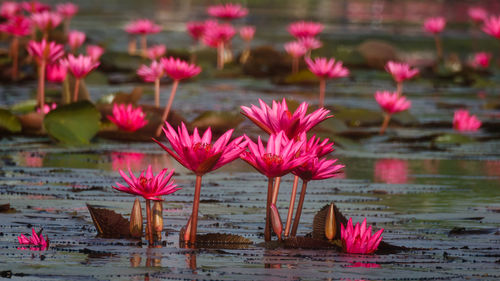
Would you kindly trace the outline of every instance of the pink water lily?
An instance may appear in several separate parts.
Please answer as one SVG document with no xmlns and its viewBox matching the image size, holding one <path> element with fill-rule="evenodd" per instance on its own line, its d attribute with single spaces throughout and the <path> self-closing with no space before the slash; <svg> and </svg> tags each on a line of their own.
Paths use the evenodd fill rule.
<svg viewBox="0 0 500 281">
<path fill-rule="evenodd" d="M 76 102 L 78 100 L 79 86 L 81 79 L 85 78 L 91 71 L 98 67 L 100 63 L 93 60 L 90 56 L 86 56 L 81 54 L 76 57 L 72 54 L 69 54 L 66 59 L 61 59 L 61 63 L 65 65 L 75 78 L 75 84 L 73 96 L 73 102 Z"/>
<path fill-rule="evenodd" d="M 46 240 L 41 233 L 39 234 L 36 233 L 34 228 L 32 228 L 32 236 L 28 238 L 23 234 L 17 237 L 18 239 L 19 244 L 23 245 L 27 245 L 32 246 L 37 248 L 31 248 L 29 249 L 36 250 L 46 250 L 49 244 L 48 243 L 48 239 Z"/>
<path fill-rule="evenodd" d="M 293 36 L 298 39 L 298 38 L 309 37 L 314 37 L 318 35 L 323 30 L 324 26 L 320 23 L 309 21 L 297 21 L 299 22 L 294 22 L 289 25 L 288 28 L 288 32 Z"/>
<path fill-rule="evenodd" d="M 407 110 L 411 107 L 411 102 L 407 100 L 405 96 L 400 96 L 398 92 L 394 92 L 392 93 L 388 91 L 377 91 L 375 94 L 375 99 L 382 109 L 384 110 L 385 114 L 384 118 L 383 123 L 380 130 L 380 134 L 384 133 L 390 121 L 391 116 L 396 113 Z"/>
<path fill-rule="evenodd" d="M 400 63 L 392 61 L 388 61 L 385 66 L 385 70 L 392 75 L 392 76 L 395 82 L 396 81 L 398 89 L 397 91 L 400 96 L 402 93 L 402 82 L 406 80 L 408 80 L 414 77 L 419 74 L 419 70 L 416 68 L 411 68 L 411 66 L 407 63 Z"/>
<path fill-rule="evenodd" d="M 133 132 L 145 126 L 148 122 L 143 111 L 141 107 L 134 108 L 131 104 L 126 105 L 122 104 L 118 105 L 114 103 L 112 111 L 113 115 L 108 115 L 107 118 L 121 129 L 125 131 Z"/>
<path fill-rule="evenodd" d="M 193 39 L 195 41 L 199 41 L 202 37 L 205 31 L 205 22 L 201 21 L 192 21 L 186 23 L 186 28 L 189 34 Z"/>
<path fill-rule="evenodd" d="M 91 59 L 95 62 L 99 61 L 100 57 L 102 56 L 104 52 L 104 48 L 101 47 L 97 45 L 87 45 L 86 50 L 87 55 L 91 57 Z"/>
<path fill-rule="evenodd" d="M 366 217 L 363 221 L 361 225 L 358 222 L 353 228 L 352 219 L 350 217 L 346 227 L 341 223 L 341 237 L 343 249 L 346 253 L 359 254 L 370 254 L 376 251 L 382 239 L 383 228 L 378 231 L 372 235 L 372 226 L 367 227 Z"/>
<path fill-rule="evenodd" d="M 41 3 L 38 1 L 35 0 L 31 1 L 25 1 L 20 3 L 22 7 L 26 12 L 31 13 L 38 13 L 51 10 L 51 8 L 49 5 Z"/>
<path fill-rule="evenodd" d="M 211 6 L 207 8 L 207 11 L 210 16 L 216 17 L 222 19 L 231 20 L 240 18 L 245 17 L 248 13 L 248 9 L 244 8 L 240 4 L 226 3 L 227 4 L 223 4 Z"/>
<path fill-rule="evenodd" d="M 12 80 L 16 81 L 18 78 L 18 60 L 20 37 L 28 35 L 31 31 L 31 22 L 29 19 L 22 16 L 11 16 L 6 23 L 0 24 L 0 33 L 4 32 L 12 35 L 11 44 L 10 46 L 12 62 Z"/>
<path fill-rule="evenodd" d="M 231 24 L 220 24 L 212 22 L 206 23 L 206 28 L 202 40 L 204 44 L 210 47 L 217 48 L 217 67 L 219 70 L 224 68 L 224 54 L 225 48 L 229 43 L 232 38 L 237 32 Z"/>
<path fill-rule="evenodd" d="M 482 123 L 475 115 L 471 115 L 468 110 L 462 109 L 454 111 L 453 126 L 455 130 L 464 132 L 467 131 L 476 131 L 481 127 Z"/>
<path fill-rule="evenodd" d="M 12 1 L 5 1 L 1 4 L 0 9 L 0 16 L 5 18 L 8 19 L 12 17 L 17 16 L 21 10 L 21 6 L 16 2 Z"/>
<path fill-rule="evenodd" d="M 343 67 L 343 63 L 341 61 L 337 61 L 333 58 L 329 59 L 322 57 L 312 60 L 307 56 L 305 60 L 310 71 L 318 77 L 320 81 L 319 89 L 319 108 L 322 108 L 324 105 L 325 92 L 326 84 L 326 79 L 338 78 L 345 77 L 349 75 L 349 71 L 347 68 Z"/>
<path fill-rule="evenodd" d="M 76 51 L 84 42 L 86 38 L 86 37 L 85 33 L 80 31 L 74 30 L 73 30 L 68 33 L 68 43 L 73 53 L 76 53 Z"/>
<path fill-rule="evenodd" d="M 273 100 L 271 108 L 263 101 L 259 99 L 260 108 L 254 105 L 250 108 L 245 106 L 241 106 L 242 114 L 248 118 L 268 134 L 277 134 L 281 131 L 284 131 L 285 135 L 290 139 L 297 137 L 302 133 L 310 130 L 321 122 L 334 116 L 327 114 L 331 111 L 321 108 L 307 115 L 308 104 L 305 102 L 301 103 L 293 113 L 289 112 L 285 97 L 281 103 Z"/>
<path fill-rule="evenodd" d="M 67 69 L 66 65 L 62 64 L 58 62 L 59 63 L 55 63 L 47 65 L 47 70 L 46 68 L 47 76 L 47 80 L 51 82 L 57 83 L 61 83 L 62 82 L 66 79 L 67 73 Z"/>
<path fill-rule="evenodd" d="M 446 21 L 444 17 L 432 17 L 434 18 L 429 18 L 425 20 L 424 25 L 424 30 L 430 33 L 435 34 L 442 32 L 446 25 Z"/>
<path fill-rule="evenodd" d="M 137 75 L 139 75 L 144 81 L 149 82 L 154 82 L 155 84 L 155 106 L 159 108 L 160 92 L 160 80 L 164 75 L 164 65 L 154 60 L 153 60 L 150 65 L 150 66 L 145 65 L 141 65 L 139 69 L 137 71 Z"/>
<path fill-rule="evenodd" d="M 473 7 L 469 7 L 467 12 L 470 19 L 476 23 L 481 23 L 488 17 L 488 13 L 484 8 L 477 6 Z"/>
<path fill-rule="evenodd" d="M 147 49 L 147 57 L 151 60 L 157 60 L 164 56 L 166 54 L 167 50 L 166 46 L 162 44 L 158 44 L 152 46 Z"/>
<path fill-rule="evenodd" d="M 144 57 L 147 55 L 147 35 L 152 34 L 158 33 L 161 31 L 161 27 L 148 19 L 140 19 L 131 22 L 125 26 L 125 31 L 132 35 L 141 35 L 141 50 Z M 131 51 L 133 50 L 135 53 L 135 38 L 132 42 L 134 46 L 128 49 Z"/>
<path fill-rule="evenodd" d="M 306 57 L 310 57 L 311 51 L 322 47 L 324 45 L 323 44 L 319 39 L 312 37 L 300 37 L 299 39 L 298 37 L 298 42 L 307 50 Z"/>
<path fill-rule="evenodd" d="M 500 16 L 491 16 L 484 20 L 484 24 L 482 28 L 483 31 L 491 36 L 492 36 L 497 39 L 500 39 Z"/>
<path fill-rule="evenodd" d="M 71 19 L 78 11 L 78 7 L 76 4 L 69 2 L 68 3 L 64 3 L 56 5 L 56 11 L 60 14 L 65 18 Z"/>
<path fill-rule="evenodd" d="M 31 16 L 31 19 L 33 23 L 38 29 L 42 31 L 44 39 L 47 39 L 49 31 L 57 27 L 61 23 L 63 19 L 61 15 L 59 13 L 47 11 L 43 11 L 43 12 L 36 13 Z"/>
<path fill-rule="evenodd" d="M 299 58 L 305 55 L 307 51 L 307 50 L 300 42 L 294 41 L 292 42 L 285 43 L 284 48 L 287 53 L 292 57 L 292 74 L 297 74 L 299 69 Z"/>
<path fill-rule="evenodd" d="M 481 52 L 474 54 L 473 59 L 471 63 L 472 67 L 477 68 L 488 68 L 490 64 L 490 61 L 492 57 L 492 54 L 487 52 Z"/>
<path fill-rule="evenodd" d="M 248 42 L 252 40 L 253 39 L 255 34 L 255 30 L 256 30 L 254 26 L 243 26 L 239 31 L 240 36 L 243 40 Z"/>
<path fill-rule="evenodd" d="M 50 106 L 47 104 L 45 104 L 43 108 L 43 113 L 46 114 L 53 110 L 57 108 L 57 104 L 56 103 L 52 103 Z M 42 110 L 39 108 L 37 108 L 36 111 L 38 113 L 42 112 Z"/>
</svg>

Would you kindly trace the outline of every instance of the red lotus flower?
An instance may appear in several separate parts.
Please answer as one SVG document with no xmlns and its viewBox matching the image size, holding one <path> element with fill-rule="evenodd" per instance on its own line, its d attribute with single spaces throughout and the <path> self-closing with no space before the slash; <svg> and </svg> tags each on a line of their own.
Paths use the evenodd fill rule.
<svg viewBox="0 0 500 281">
<path fill-rule="evenodd" d="M 388 61 L 385 66 L 385 70 L 392 75 L 394 80 L 399 83 L 412 78 L 418 74 L 419 70 L 415 68 L 411 69 L 409 64 L 405 63 L 399 63 L 391 61 Z"/>
<path fill-rule="evenodd" d="M 67 69 L 66 65 L 59 63 L 53 63 L 55 64 L 51 64 L 47 65 L 47 71 L 46 69 L 47 75 L 47 80 L 51 82 L 57 83 L 61 83 L 62 82 L 66 79 L 67 73 Z"/>
<path fill-rule="evenodd" d="M 71 19 L 78 11 L 78 6 L 72 3 L 69 2 L 67 3 L 58 4 L 56 7 L 56 11 L 60 14 L 66 19 Z"/>
<path fill-rule="evenodd" d="M 166 54 L 167 50 L 166 46 L 162 44 L 157 44 L 159 45 L 154 45 L 148 48 L 147 51 L 147 57 L 151 60 L 155 60 L 159 59 Z"/>
<path fill-rule="evenodd" d="M 201 68 L 195 64 L 191 64 L 183 60 L 172 57 L 167 58 L 162 58 L 161 63 L 163 66 L 165 72 L 168 76 L 174 80 L 181 80 L 185 79 L 190 78 L 197 75 L 201 72 Z"/>
<path fill-rule="evenodd" d="M 186 27 L 189 34 L 195 41 L 197 41 L 201 39 L 205 31 L 205 22 L 200 22 L 192 21 L 186 23 Z"/>
<path fill-rule="evenodd" d="M 147 19 L 140 19 L 131 22 L 125 26 L 125 30 L 127 33 L 134 34 L 140 34 L 144 35 L 158 33 L 162 30 L 160 26 L 155 24 L 151 21 Z"/>
<path fill-rule="evenodd" d="M 381 235 L 384 230 L 383 228 L 372 235 L 372 228 L 370 225 L 367 229 L 366 217 L 363 221 L 361 225 L 358 222 L 353 228 L 352 219 L 350 217 L 346 227 L 341 223 L 341 238 L 344 251 L 348 253 L 357 254 L 370 254 L 376 251 L 382 239 Z"/>
<path fill-rule="evenodd" d="M 72 51 L 73 49 L 74 53 L 84 42 L 86 38 L 86 36 L 84 32 L 76 31 L 77 30 L 73 30 L 68 33 L 68 43 Z"/>
<path fill-rule="evenodd" d="M 243 40 L 248 42 L 252 40 L 254 38 L 255 30 L 256 30 L 254 26 L 243 26 L 245 27 L 241 27 L 239 32 L 240 36 Z"/>
<path fill-rule="evenodd" d="M 31 21 L 28 19 L 22 16 L 14 16 L 8 19 L 8 21 L 2 25 L 1 31 L 2 31 L 15 36 L 25 36 L 30 34 L 31 30 Z"/>
<path fill-rule="evenodd" d="M 151 165 L 148 165 L 147 170 L 141 172 L 141 173 L 137 179 L 129 168 L 129 173 L 130 177 L 120 169 L 119 173 L 128 185 L 128 187 L 117 182 L 115 186 L 111 186 L 116 190 L 136 195 L 141 196 L 147 200 L 161 201 L 160 196 L 168 195 L 180 190 L 171 178 L 172 178 L 174 172 L 173 168 L 168 174 L 168 169 L 164 169 L 155 176 L 152 171 Z"/>
<path fill-rule="evenodd" d="M 468 110 L 460 109 L 461 110 L 456 110 L 454 114 L 453 124 L 453 128 L 456 130 L 461 131 L 476 131 L 481 127 L 482 123 L 475 115 L 471 115 Z"/>
<path fill-rule="evenodd" d="M 104 48 L 101 47 L 97 45 L 87 45 L 86 50 L 87 55 L 91 57 L 93 61 L 97 62 L 100 58 L 104 52 Z"/>
<path fill-rule="evenodd" d="M 204 44 L 211 47 L 216 48 L 221 44 L 227 44 L 236 33 L 236 31 L 231 24 L 218 24 L 209 23 L 210 26 L 206 28 L 202 39 Z"/>
<path fill-rule="evenodd" d="M 488 34 L 496 38 L 496 39 L 500 39 L 500 16 L 490 16 L 490 17 L 484 20 L 484 25 L 482 28 L 483 31 Z"/>
<path fill-rule="evenodd" d="M 318 138 L 314 134 L 303 146 L 300 152 L 302 154 L 306 154 L 313 155 L 317 157 L 322 157 L 334 151 L 333 147 L 334 143 L 333 142 L 329 142 L 329 139 L 327 138 L 320 142 L 320 138 Z M 308 138 L 307 137 L 305 133 L 305 131 L 300 138 L 304 140 Z"/>
<path fill-rule="evenodd" d="M 313 37 L 302 37 L 298 39 L 298 42 L 308 51 L 309 51 L 320 48 L 323 45 L 321 41 Z"/>
<path fill-rule="evenodd" d="M 28 42 L 27 50 L 30 55 L 35 58 L 35 60 L 40 64 L 42 60 L 49 64 L 54 62 L 64 55 L 64 51 L 63 46 L 52 41 L 48 42 L 43 38 L 42 41 L 38 42 L 32 40 Z"/>
<path fill-rule="evenodd" d="M 304 181 L 321 180 L 333 177 L 340 172 L 341 169 L 345 167 L 345 165 L 341 165 L 335 164 L 337 161 L 337 159 L 333 159 L 329 160 L 325 158 L 314 157 L 298 167 L 292 171 L 293 174 L 298 176 Z"/>
<path fill-rule="evenodd" d="M 336 78 L 345 77 L 349 75 L 349 70 L 343 66 L 341 61 L 336 61 L 332 58 L 328 60 L 323 57 L 313 59 L 312 61 L 309 57 L 305 59 L 307 65 L 310 71 L 317 76 L 324 79 L 327 78 Z"/>
<path fill-rule="evenodd" d="M 35 26 L 39 29 L 44 32 L 48 32 L 49 30 L 53 29 L 59 25 L 62 21 L 62 16 L 58 13 L 46 11 L 36 13 L 31 16 L 32 21 Z"/>
<path fill-rule="evenodd" d="M 21 5 L 23 9 L 29 13 L 37 13 L 46 11 L 50 11 L 51 7 L 48 5 L 41 3 L 37 1 L 24 1 L 26 2 L 21 2 Z"/>
<path fill-rule="evenodd" d="M 93 70 L 98 67 L 100 63 L 94 61 L 90 56 L 86 56 L 81 54 L 76 57 L 72 54 L 69 54 L 66 59 L 62 59 L 61 63 L 65 65 L 68 68 L 75 78 L 79 79 L 83 78 L 89 74 Z"/>
<path fill-rule="evenodd" d="M 113 115 L 107 115 L 108 119 L 124 131 L 133 132 L 145 126 L 149 122 L 145 119 L 145 115 L 141 107 L 133 108 L 131 104 L 129 104 L 126 106 L 123 104 L 119 105 L 115 104 L 113 106 Z"/>
<path fill-rule="evenodd" d="M 35 247 L 30 247 L 31 250 L 45 250 L 48 246 L 48 238 L 46 241 L 45 239 L 41 233 L 41 231 L 40 230 L 40 234 L 37 234 L 34 229 L 33 227 L 32 230 L 32 236 L 28 239 L 25 235 L 21 234 L 21 235 L 17 237 L 18 239 L 19 244 L 24 245 L 28 245 L 33 246 Z"/>
<path fill-rule="evenodd" d="M 288 54 L 294 58 L 299 58 L 304 55 L 307 51 L 307 50 L 300 42 L 292 41 L 294 42 L 289 42 L 284 45 L 285 50 Z"/>
<path fill-rule="evenodd" d="M 446 22 L 445 18 L 443 17 L 435 17 L 431 18 L 428 18 L 424 23 L 424 30 L 428 32 L 433 34 L 437 34 L 441 32 L 445 28 Z"/>
<path fill-rule="evenodd" d="M 375 94 L 375 98 L 378 103 L 383 110 L 389 114 L 393 114 L 409 109 L 411 106 L 411 102 L 407 100 L 404 96 L 399 96 L 397 92 L 390 93 L 389 91 L 377 91 Z"/>
<path fill-rule="evenodd" d="M 17 2 L 9 1 L 4 1 L 0 7 L 0 16 L 8 19 L 12 17 L 17 16 L 20 11 L 21 7 Z"/>
<path fill-rule="evenodd" d="M 472 67 L 477 68 L 488 68 L 490 63 L 491 57 L 492 59 L 492 54 L 490 53 L 484 52 L 475 53 L 472 61 L 471 64 Z"/>
<path fill-rule="evenodd" d="M 288 26 L 288 32 L 293 36 L 296 38 L 310 37 L 314 37 L 320 33 L 323 29 L 324 28 L 322 24 L 320 23 L 308 21 L 300 21 L 292 23 Z"/>
<path fill-rule="evenodd" d="M 152 61 L 150 66 L 145 65 L 141 65 L 139 69 L 138 68 L 137 73 L 144 81 L 149 82 L 154 82 L 158 79 L 159 79 L 164 75 L 163 64 L 156 61 Z"/>
<path fill-rule="evenodd" d="M 281 131 L 284 131 L 285 135 L 290 139 L 297 137 L 302 133 L 308 131 L 321 122 L 334 116 L 328 114 L 330 111 L 323 108 L 317 110 L 310 114 L 307 114 L 308 103 L 304 102 L 300 104 L 293 114 L 289 111 L 285 98 L 281 103 L 274 101 L 272 103 L 272 107 L 270 107 L 263 101 L 259 99 L 260 108 L 254 105 L 250 108 L 241 105 L 242 113 L 268 134 L 277 134 Z"/>
<path fill-rule="evenodd" d="M 469 7 L 468 12 L 469 17 L 475 22 L 477 23 L 481 23 L 488 17 L 488 13 L 484 8 L 475 6 L 477 7 Z"/>
<path fill-rule="evenodd" d="M 207 11 L 209 15 L 215 17 L 223 19 L 231 20 L 240 18 L 245 17 L 248 13 L 248 9 L 242 7 L 242 6 L 238 4 L 237 4 L 228 3 L 224 5 L 224 4 L 212 6 L 208 7 Z"/>
<path fill-rule="evenodd" d="M 232 129 L 223 134 L 219 139 L 212 143 L 212 135 L 210 127 L 200 136 L 196 127 L 190 136 L 184 123 L 183 122 L 176 132 L 170 124 L 166 122 L 166 129 L 162 128 L 165 135 L 172 147 L 173 151 L 154 139 L 158 144 L 181 164 L 188 169 L 192 171 L 197 175 L 203 175 L 209 172 L 213 171 L 238 158 L 247 146 L 242 136 L 237 138 L 230 142 L 229 141 L 234 130 Z"/>
</svg>

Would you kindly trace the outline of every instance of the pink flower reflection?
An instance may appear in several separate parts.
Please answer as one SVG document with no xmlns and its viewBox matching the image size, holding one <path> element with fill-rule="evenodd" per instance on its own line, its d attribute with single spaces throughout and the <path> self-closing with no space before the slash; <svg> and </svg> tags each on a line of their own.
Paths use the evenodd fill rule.
<svg viewBox="0 0 500 281">
<path fill-rule="evenodd" d="M 373 268 L 380 268 L 380 265 L 375 263 L 366 263 L 356 262 L 346 266 L 347 267 L 356 267 Z"/>
<path fill-rule="evenodd" d="M 497 177 L 500 175 L 500 161 L 495 161 L 489 160 L 491 161 L 485 161 L 485 171 L 488 176 L 492 176 Z"/>
<path fill-rule="evenodd" d="M 43 160 L 46 154 L 45 152 L 20 152 L 21 157 L 24 161 L 24 165 L 28 167 L 42 167 L 43 165 Z"/>
<path fill-rule="evenodd" d="M 408 182 L 408 164 L 406 160 L 396 159 L 380 159 L 375 163 L 374 170 L 375 180 L 389 184 L 403 184 Z"/>
<path fill-rule="evenodd" d="M 127 169 L 136 170 L 141 170 L 142 166 L 142 161 L 145 155 L 144 153 L 134 152 L 112 152 L 111 154 L 112 168 L 114 171 L 121 170 L 129 170 Z"/>
</svg>

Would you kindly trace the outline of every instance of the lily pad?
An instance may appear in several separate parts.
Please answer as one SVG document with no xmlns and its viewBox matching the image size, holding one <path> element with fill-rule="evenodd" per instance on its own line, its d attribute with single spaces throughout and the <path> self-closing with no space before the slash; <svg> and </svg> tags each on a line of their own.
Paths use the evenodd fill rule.
<svg viewBox="0 0 500 281">
<path fill-rule="evenodd" d="M 36 105 L 37 105 L 37 101 L 34 99 L 29 99 L 16 104 L 11 107 L 11 111 L 17 114 L 20 114 L 27 113 L 35 111 Z"/>
<path fill-rule="evenodd" d="M 474 142 L 474 139 L 468 136 L 459 134 L 443 134 L 434 139 L 434 142 L 438 144 L 463 144 L 467 143 Z"/>
<path fill-rule="evenodd" d="M 198 116 L 191 124 L 192 127 L 196 127 L 206 129 L 204 128 L 211 127 L 212 131 L 217 132 L 223 132 L 229 129 L 237 127 L 244 119 L 241 114 L 238 114 L 229 112 L 209 111 L 205 111 Z"/>
<path fill-rule="evenodd" d="M 74 103 L 69 105 L 61 106 L 47 114 L 43 123 L 49 135 L 61 142 L 74 145 L 83 144 L 88 144 L 91 138 L 93 138 L 99 129 L 99 122 L 101 117 L 99 112 L 93 104 L 87 101 L 81 101 L 83 102 Z"/>
<path fill-rule="evenodd" d="M 373 111 L 365 109 L 357 108 L 341 109 L 335 113 L 335 118 L 342 120 L 350 126 L 354 127 L 367 126 L 376 126 L 381 124 L 383 120 L 383 117 L 381 113 L 377 111 Z"/>
<path fill-rule="evenodd" d="M 306 69 L 305 69 L 295 74 L 290 74 L 284 77 L 277 78 L 274 82 L 278 84 L 282 84 L 287 85 L 291 84 L 310 85 L 315 85 L 317 84 L 319 80 L 318 79 L 313 73 Z"/>
<path fill-rule="evenodd" d="M 8 110 L 6 109 L 0 109 L 0 128 L 6 129 L 10 132 L 20 132 L 22 128 L 21 124 L 18 118 Z"/>
</svg>

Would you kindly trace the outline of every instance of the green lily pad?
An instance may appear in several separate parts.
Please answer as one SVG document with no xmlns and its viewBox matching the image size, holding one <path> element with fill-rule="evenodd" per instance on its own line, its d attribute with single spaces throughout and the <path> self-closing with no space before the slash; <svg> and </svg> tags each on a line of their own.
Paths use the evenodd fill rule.
<svg viewBox="0 0 500 281">
<path fill-rule="evenodd" d="M 237 127 L 242 121 L 243 123 L 244 118 L 241 114 L 237 113 L 227 112 L 209 111 L 205 111 L 198 116 L 191 124 L 192 127 L 205 128 L 210 127 L 215 132 L 224 132 L 229 129 Z"/>
<path fill-rule="evenodd" d="M 395 122 L 403 126 L 407 126 L 416 125 L 418 124 L 418 120 L 412 114 L 407 111 L 405 111 L 392 115 L 391 119 Z"/>
<path fill-rule="evenodd" d="M 6 129 L 7 130 L 11 132 L 20 132 L 22 128 L 21 124 L 18 118 L 8 110 L 6 109 L 0 109 L 0 128 Z"/>
<path fill-rule="evenodd" d="M 381 112 L 357 108 L 353 108 L 349 109 L 342 109 L 338 110 L 335 114 L 335 118 L 342 120 L 348 125 L 353 127 L 368 126 L 379 125 L 382 123 L 383 119 Z"/>
<path fill-rule="evenodd" d="M 467 143 L 474 142 L 474 139 L 468 136 L 459 134 L 443 134 L 434 139 L 434 142 L 440 144 L 463 144 Z"/>
<path fill-rule="evenodd" d="M 341 120 L 336 118 L 336 116 L 332 118 L 330 118 L 325 120 L 320 123 L 317 130 L 323 130 L 334 133 L 341 133 L 347 131 L 348 129 L 347 125 Z"/>
<path fill-rule="evenodd" d="M 16 104 L 11 107 L 11 111 L 18 114 L 22 114 L 31 112 L 35 111 L 36 105 L 37 105 L 37 101 L 34 99 L 29 99 Z"/>
<path fill-rule="evenodd" d="M 63 143 L 72 145 L 87 144 L 95 135 L 99 129 L 99 123 L 101 116 L 99 112 L 93 104 L 87 101 L 81 101 L 83 102 L 74 103 L 69 105 L 61 106 L 47 114 L 44 120 L 44 125 L 49 135 Z"/>
<path fill-rule="evenodd" d="M 318 79 L 313 73 L 306 69 L 304 69 L 295 74 L 291 74 L 285 77 L 284 80 L 280 81 L 284 84 L 309 84 L 307 85 L 313 84 L 317 84 L 319 80 Z"/>
</svg>

